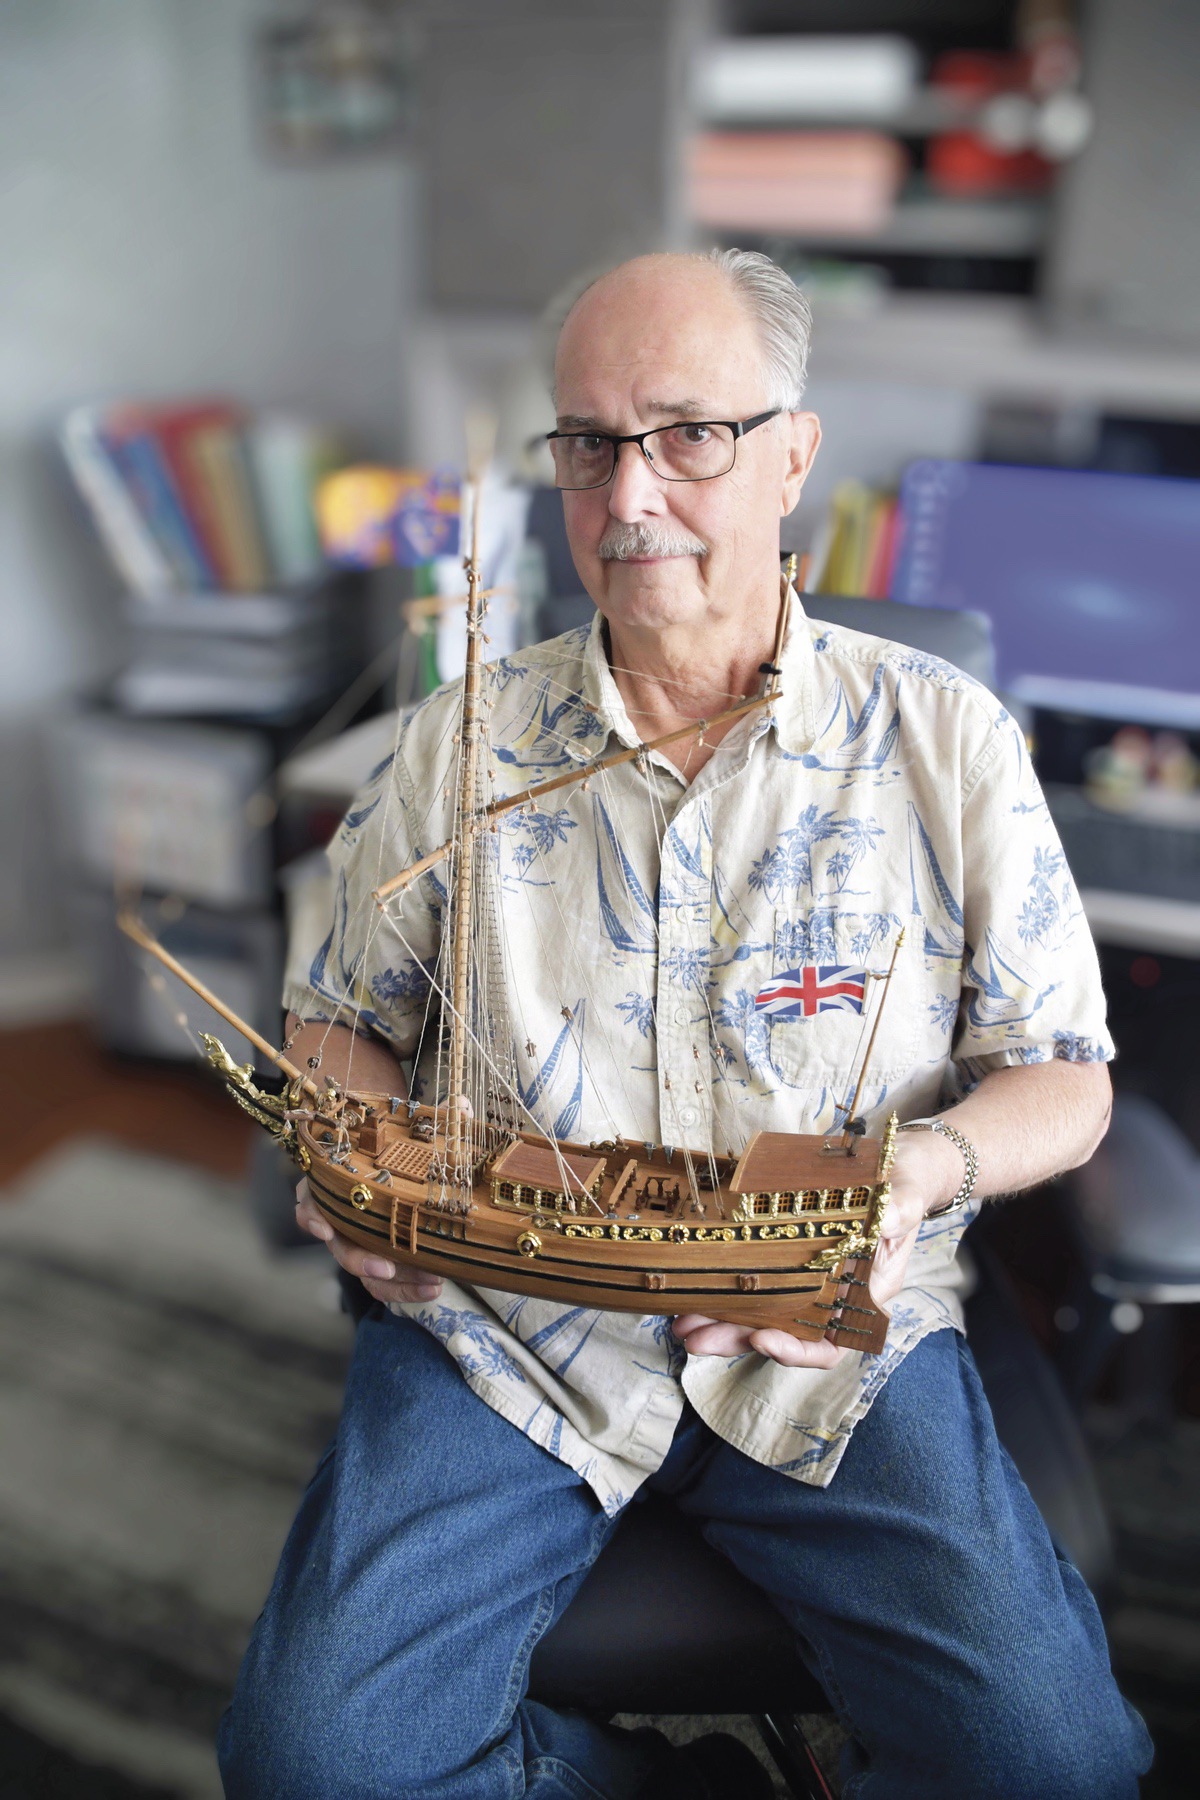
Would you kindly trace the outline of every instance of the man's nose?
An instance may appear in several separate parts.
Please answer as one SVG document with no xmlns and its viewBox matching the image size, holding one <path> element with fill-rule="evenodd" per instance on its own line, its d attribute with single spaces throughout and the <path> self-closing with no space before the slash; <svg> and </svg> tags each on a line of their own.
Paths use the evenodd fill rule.
<svg viewBox="0 0 1200 1800">
<path fill-rule="evenodd" d="M 608 509 L 613 516 L 625 522 L 631 522 L 650 513 L 660 513 L 663 509 L 663 485 L 639 445 L 628 442 L 617 446 L 615 471 L 611 479 Z"/>
</svg>

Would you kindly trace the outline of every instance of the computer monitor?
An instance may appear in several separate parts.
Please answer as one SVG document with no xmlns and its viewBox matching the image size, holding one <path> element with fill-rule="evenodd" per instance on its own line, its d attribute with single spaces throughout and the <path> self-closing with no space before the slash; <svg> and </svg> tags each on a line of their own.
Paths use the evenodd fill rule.
<svg viewBox="0 0 1200 1800">
<path fill-rule="evenodd" d="M 999 687 L 1033 705 L 1200 730 L 1200 481 L 928 460 L 910 464 L 901 487 L 902 532 L 891 597 L 920 605 L 982 611 L 993 623 Z"/>
</svg>

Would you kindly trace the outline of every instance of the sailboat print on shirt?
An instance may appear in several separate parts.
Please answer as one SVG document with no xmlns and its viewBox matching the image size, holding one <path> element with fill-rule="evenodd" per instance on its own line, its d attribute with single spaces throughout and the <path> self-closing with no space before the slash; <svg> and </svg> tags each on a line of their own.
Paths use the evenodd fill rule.
<svg viewBox="0 0 1200 1800">
<path fill-rule="evenodd" d="M 966 1012 L 971 1025 L 980 1030 L 1000 1026 L 1012 1029 L 1030 1019 L 1056 987 L 1057 983 L 1039 988 L 1032 972 L 1018 953 L 1002 945 L 990 926 L 985 929 L 983 945 L 976 951 L 969 948 L 963 978 L 968 994 Z"/>
<path fill-rule="evenodd" d="M 961 906 L 944 875 L 929 835 L 914 804 L 908 803 L 909 860 L 911 891 L 911 911 L 924 921 L 924 949 L 927 956 L 950 959 L 957 963 L 962 957 L 964 945 L 964 920 Z"/>
<path fill-rule="evenodd" d="M 824 772 L 849 774 L 872 771 L 881 776 L 894 759 L 900 734 L 901 710 L 897 697 L 889 709 L 883 692 L 886 668 L 882 664 L 876 669 L 870 692 L 856 714 L 841 680 L 835 680 L 828 709 L 818 730 L 813 749 L 800 755 L 798 759 L 805 768 Z"/>
<path fill-rule="evenodd" d="M 556 1138 L 569 1138 L 578 1124 L 582 1104 L 584 1074 L 582 1045 L 586 1026 L 586 1000 L 578 999 L 570 1010 L 572 1017 L 565 1021 L 549 1052 L 528 1084 L 516 1080 L 522 1102 L 529 1111 L 548 1114 L 554 1106 L 558 1108 L 550 1133 Z"/>
<path fill-rule="evenodd" d="M 569 740 L 583 740 L 603 736 L 603 729 L 593 713 L 583 706 L 579 694 L 563 695 L 548 676 L 539 683 L 525 711 L 524 718 L 509 744 L 492 746 L 492 753 L 498 763 L 524 769 L 559 768 L 567 765 L 571 759 L 567 746 Z"/>
<path fill-rule="evenodd" d="M 604 803 L 597 796 L 593 803 L 598 826 L 596 875 L 601 934 L 619 951 L 628 955 L 655 955 L 657 950 L 657 910 L 626 854 Z"/>
</svg>

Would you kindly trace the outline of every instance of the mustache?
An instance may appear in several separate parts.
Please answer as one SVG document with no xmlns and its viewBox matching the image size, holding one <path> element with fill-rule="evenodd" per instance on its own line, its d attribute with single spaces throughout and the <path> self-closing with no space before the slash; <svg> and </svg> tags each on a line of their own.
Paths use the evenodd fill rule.
<svg viewBox="0 0 1200 1800">
<path fill-rule="evenodd" d="M 598 545 L 598 554 L 602 560 L 623 561 L 646 557 L 669 557 L 702 556 L 708 553 L 709 546 L 697 537 L 681 529 L 645 522 L 612 521 Z"/>
</svg>

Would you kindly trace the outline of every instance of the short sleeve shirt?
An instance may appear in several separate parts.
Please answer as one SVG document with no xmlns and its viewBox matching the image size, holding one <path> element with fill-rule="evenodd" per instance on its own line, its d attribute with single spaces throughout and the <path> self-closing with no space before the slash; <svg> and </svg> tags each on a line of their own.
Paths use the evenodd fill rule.
<svg viewBox="0 0 1200 1800">
<path fill-rule="evenodd" d="M 1111 1057 L 1098 966 L 1082 908 L 1017 725 L 990 691 L 935 656 L 808 619 L 796 604 L 782 656 L 781 691 L 768 709 L 739 720 L 692 782 L 653 751 L 505 816 L 494 839 L 508 1009 L 522 1103 L 549 1134 L 588 1141 L 620 1136 L 715 1153 L 737 1153 L 758 1129 L 822 1133 L 841 1122 L 862 1041 L 862 1019 L 852 1011 L 772 1012 L 757 1002 L 776 976 L 837 965 L 882 972 L 904 933 L 859 1112 L 876 1132 L 894 1109 L 902 1120 L 934 1113 L 1003 1065 Z M 959 1244 L 970 1211 L 923 1224 L 881 1354 L 847 1353 L 832 1370 L 784 1368 L 761 1356 L 687 1357 L 664 1318 L 603 1312 L 446 1281 L 439 1300 L 400 1307 L 443 1342 L 478 1395 L 587 1480 L 608 1512 L 616 1512 L 664 1459 L 686 1398 L 716 1433 L 760 1463 L 817 1486 L 831 1481 L 851 1432 L 897 1364 L 930 1331 L 962 1325 Z M 430 1092 L 437 1047 L 430 995 L 445 903 L 444 870 L 432 869 L 381 915 L 372 890 L 450 836 L 460 688 L 454 684 L 398 720 L 395 747 L 356 799 L 330 848 L 336 911 L 307 982 L 285 996 L 300 1017 L 356 1021 L 414 1063 L 413 1093 Z M 500 798 L 638 741 L 609 668 L 599 621 L 487 667 L 491 791 Z"/>
</svg>

